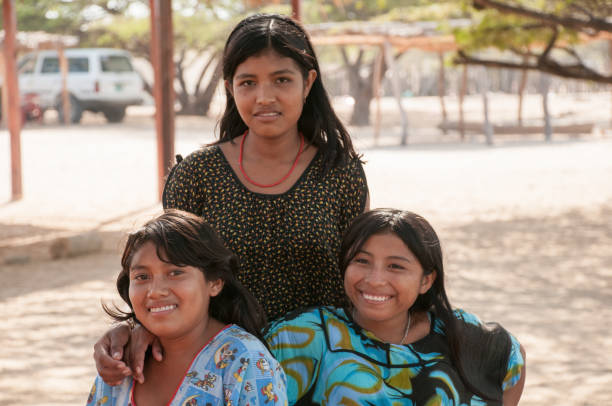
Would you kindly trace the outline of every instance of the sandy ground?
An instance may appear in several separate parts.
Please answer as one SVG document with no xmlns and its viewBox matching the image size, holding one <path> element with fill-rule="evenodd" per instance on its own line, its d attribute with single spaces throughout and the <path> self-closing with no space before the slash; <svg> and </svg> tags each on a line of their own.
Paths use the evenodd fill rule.
<svg viewBox="0 0 612 406">
<path fill-rule="evenodd" d="M 608 334 L 612 311 L 612 137 L 609 131 L 573 137 L 556 136 L 552 143 L 542 143 L 542 136 L 498 137 L 493 147 L 484 147 L 481 136 L 473 136 L 465 143 L 459 143 L 456 135 L 442 135 L 429 124 L 436 121 L 436 100 L 410 100 L 413 135 L 410 146 L 397 147 L 399 128 L 389 119 L 376 147 L 370 129 L 352 129 L 356 143 L 364 154 L 373 207 L 395 206 L 424 214 L 438 230 L 444 245 L 450 297 L 453 304 L 478 314 L 485 320 L 497 320 L 517 336 L 528 353 L 528 378 L 521 405 L 612 405 L 612 339 Z M 22 132 L 24 160 L 24 200 L 8 204 L 10 190 L 4 179 L 9 179 L 8 164 L 0 168 L 0 245 L 19 247 L 52 234 L 95 229 L 109 231 L 103 253 L 54 261 L 25 260 L 0 267 L 0 405 L 83 405 L 95 371 L 91 357 L 93 341 L 109 326 L 99 301 L 116 299 L 113 281 L 118 269 L 119 234 L 160 209 L 156 203 L 155 138 L 147 112 L 134 110 L 124 125 L 108 125 L 96 116 L 87 116 L 84 125 L 70 127 L 30 126 Z M 212 138 L 214 120 L 179 118 L 177 132 L 177 152 L 185 154 Z M 608 96 L 579 97 L 568 101 L 594 121 L 604 121 L 610 109 Z M 0 156 L 8 156 L 8 135 L 0 131 Z M 555 109 L 558 119 L 567 118 L 568 104 L 559 102 Z M 473 114 L 477 118 L 477 100 L 472 100 Z M 510 102 L 500 97 L 497 106 Z"/>
</svg>

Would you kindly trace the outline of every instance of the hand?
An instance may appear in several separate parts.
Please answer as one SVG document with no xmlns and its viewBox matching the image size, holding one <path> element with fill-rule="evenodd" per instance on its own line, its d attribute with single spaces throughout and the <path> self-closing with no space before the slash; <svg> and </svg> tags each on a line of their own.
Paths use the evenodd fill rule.
<svg viewBox="0 0 612 406">
<path fill-rule="evenodd" d="M 130 337 L 130 328 L 125 324 L 121 324 L 108 331 L 94 346 L 94 359 L 96 364 L 96 368 L 100 376 L 108 385 L 115 386 L 120 384 L 125 377 L 132 374 L 130 368 L 122 361 L 123 355 L 123 349 Z"/>
<path fill-rule="evenodd" d="M 151 345 L 153 357 L 158 361 L 161 362 L 163 358 L 163 353 L 161 345 L 158 339 L 145 328 L 140 325 L 137 325 L 132 331 L 127 354 L 126 361 L 131 368 L 133 378 L 140 383 L 144 383 L 143 367 L 147 348 Z"/>
</svg>

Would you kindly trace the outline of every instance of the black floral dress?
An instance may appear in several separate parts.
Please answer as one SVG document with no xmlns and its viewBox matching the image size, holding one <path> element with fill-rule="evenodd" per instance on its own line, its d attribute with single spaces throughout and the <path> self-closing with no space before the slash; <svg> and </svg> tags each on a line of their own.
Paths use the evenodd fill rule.
<svg viewBox="0 0 612 406">
<path fill-rule="evenodd" d="M 350 221 L 364 210 L 368 192 L 366 179 L 361 163 L 356 159 L 343 166 L 334 167 L 324 173 L 321 153 L 319 151 L 296 183 L 285 193 L 273 195 L 252 192 L 241 183 L 218 146 L 210 146 L 194 152 L 174 167 L 166 183 L 163 200 L 164 207 L 184 210 L 201 216 L 216 229 L 226 244 L 240 259 L 240 280 L 254 295 L 263 307 L 270 321 L 298 308 L 319 305 L 342 305 L 344 300 L 343 284 L 338 265 L 338 251 L 342 237 Z"/>
</svg>

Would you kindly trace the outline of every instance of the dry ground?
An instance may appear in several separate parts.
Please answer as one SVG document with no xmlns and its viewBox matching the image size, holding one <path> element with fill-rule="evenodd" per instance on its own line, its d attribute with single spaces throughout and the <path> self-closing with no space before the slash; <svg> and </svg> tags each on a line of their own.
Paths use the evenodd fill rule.
<svg viewBox="0 0 612 406">
<path fill-rule="evenodd" d="M 354 129 L 355 140 L 364 154 L 373 207 L 394 206 L 419 212 L 430 219 L 441 235 L 445 251 L 449 291 L 452 303 L 479 314 L 483 319 L 499 321 L 519 338 L 528 353 L 528 375 L 522 405 L 612 405 L 612 339 L 608 333 L 612 315 L 612 145 L 610 136 L 558 137 L 548 145 L 533 137 L 499 139 L 494 147 L 484 147 L 478 137 L 463 145 L 434 132 L 428 137 L 418 135 L 410 147 L 396 147 L 397 127 L 389 127 L 379 147 L 373 146 L 371 131 Z M 119 264 L 116 232 L 103 253 L 56 261 L 34 261 L 0 267 L 0 405 L 83 405 L 93 377 L 92 344 L 109 323 L 100 310 L 100 300 L 115 298 L 113 281 Z M 23 135 L 26 198 L 20 203 L 0 203 L 0 242 L 18 244 L 51 232 L 97 228 L 126 229 L 160 207 L 155 205 L 155 165 L 148 158 L 155 153 L 151 124 L 136 116 L 124 126 L 107 126 L 93 119 L 81 127 L 28 128 Z M 211 127 L 208 121 L 181 120 L 177 134 L 179 152 L 186 153 L 207 140 L 201 129 Z M 435 116 L 435 100 L 421 101 L 422 111 Z M 0 155 L 8 155 L 6 132 L 0 132 Z M 8 179 L 8 172 L 0 167 L 0 179 Z M 5 201 L 6 190 L 0 190 L 0 201 Z"/>
</svg>

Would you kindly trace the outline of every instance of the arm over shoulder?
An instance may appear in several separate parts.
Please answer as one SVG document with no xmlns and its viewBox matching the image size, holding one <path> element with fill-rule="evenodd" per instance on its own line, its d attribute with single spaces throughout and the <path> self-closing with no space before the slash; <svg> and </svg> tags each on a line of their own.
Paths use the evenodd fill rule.
<svg viewBox="0 0 612 406">
<path fill-rule="evenodd" d="M 282 366 L 287 377 L 287 393 L 289 405 L 293 405 L 302 397 L 309 392 L 317 380 L 321 361 L 326 348 L 324 333 L 322 326 L 323 322 L 318 308 L 295 315 L 292 315 L 273 322 L 266 332 L 265 336 L 272 353 Z"/>
</svg>

